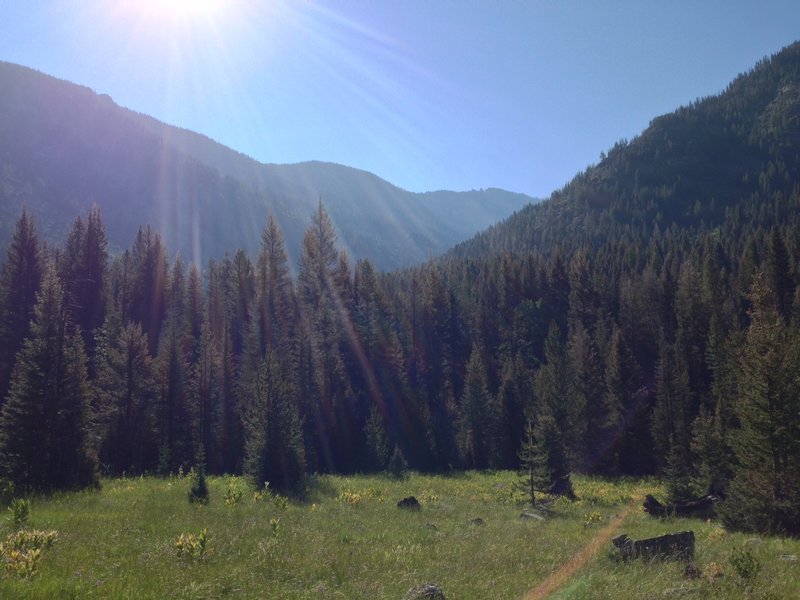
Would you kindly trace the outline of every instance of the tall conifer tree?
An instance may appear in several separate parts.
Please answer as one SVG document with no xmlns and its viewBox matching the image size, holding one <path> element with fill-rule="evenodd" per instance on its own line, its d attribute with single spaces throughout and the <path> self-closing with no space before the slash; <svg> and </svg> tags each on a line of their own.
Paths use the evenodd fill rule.
<svg viewBox="0 0 800 600">
<path fill-rule="evenodd" d="M 800 381 L 796 375 L 800 370 L 800 334 L 787 328 L 784 318 L 778 313 L 773 291 L 761 273 L 756 273 L 749 296 L 752 304 L 751 321 L 740 361 L 739 396 L 734 404 L 740 427 L 731 434 L 737 464 L 723 509 L 723 520 L 730 527 L 766 532 L 800 533 Z"/>
<path fill-rule="evenodd" d="M 108 312 L 103 326 L 96 334 L 96 377 L 94 383 L 96 422 L 101 460 L 113 474 L 130 473 L 141 473 L 154 467 L 157 454 L 157 439 L 155 433 L 155 410 L 156 388 L 153 362 L 148 349 L 147 339 L 138 323 L 122 324 L 117 309 Z"/>
<path fill-rule="evenodd" d="M 350 407 L 354 402 L 353 393 L 346 375 L 345 366 L 341 352 L 342 342 L 341 318 L 342 302 L 336 282 L 338 255 L 335 247 L 336 235 L 332 223 L 320 202 L 304 237 L 300 260 L 298 280 L 298 293 L 301 299 L 304 328 L 308 336 L 313 381 L 312 398 L 305 398 L 309 432 L 306 439 L 314 440 L 315 454 L 321 462 L 320 467 L 326 470 L 336 470 L 354 458 L 361 429 L 354 423 L 349 423 Z"/>
<path fill-rule="evenodd" d="M 28 334 L 30 321 L 34 314 L 34 306 L 42 277 L 44 260 L 34 220 L 24 209 L 17 222 L 6 260 L 0 275 L 0 404 L 1 406 L 9 390 L 10 381 L 17 353 Z"/>
<path fill-rule="evenodd" d="M 464 390 L 459 407 L 456 427 L 458 444 L 463 464 L 468 468 L 487 468 L 490 464 L 496 465 L 499 459 L 498 440 L 492 439 L 492 435 L 497 429 L 498 416 L 491 411 L 494 406 L 489 393 L 486 375 L 486 369 L 479 349 L 474 346 L 467 366 Z"/>
<path fill-rule="evenodd" d="M 69 320 L 64 304 L 63 291 L 54 267 L 50 265 L 45 271 L 41 289 L 37 297 L 30 334 L 18 355 L 12 379 L 11 390 L 0 414 L 0 472 L 21 488 L 40 491 L 88 486 L 96 481 L 96 457 L 89 445 L 89 414 L 90 392 L 87 378 L 86 357 L 81 337 Z"/>
<path fill-rule="evenodd" d="M 268 482 L 270 488 L 293 493 L 301 493 L 305 472 L 305 457 L 301 424 L 292 396 L 291 386 L 281 368 L 274 350 L 269 350 L 261 363 L 255 388 L 255 395 L 246 415 L 246 440 L 244 470 L 259 488 Z"/>
</svg>

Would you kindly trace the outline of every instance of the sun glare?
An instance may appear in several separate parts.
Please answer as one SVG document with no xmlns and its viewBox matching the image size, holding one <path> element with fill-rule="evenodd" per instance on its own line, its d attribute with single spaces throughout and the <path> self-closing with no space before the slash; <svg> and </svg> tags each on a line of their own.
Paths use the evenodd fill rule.
<svg viewBox="0 0 800 600">
<path fill-rule="evenodd" d="M 167 20 L 180 21 L 200 18 L 207 19 L 213 18 L 223 12 L 231 2 L 230 0 L 139 0 L 128 3 L 130 9 L 134 9 L 145 17 Z"/>
</svg>

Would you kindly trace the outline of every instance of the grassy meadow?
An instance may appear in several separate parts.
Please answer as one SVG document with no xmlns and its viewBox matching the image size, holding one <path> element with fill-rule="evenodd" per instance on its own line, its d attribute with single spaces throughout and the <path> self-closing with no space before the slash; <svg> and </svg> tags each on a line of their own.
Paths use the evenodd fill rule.
<svg viewBox="0 0 800 600">
<path fill-rule="evenodd" d="M 401 599 L 412 586 L 427 582 L 438 583 L 448 599 L 583 598 L 631 599 L 677 597 L 689 594 L 699 598 L 800 598 L 800 565 L 791 557 L 800 555 L 800 541 L 728 533 L 713 521 L 652 519 L 639 509 L 644 493 L 663 493 L 659 482 L 574 477 L 578 501 L 554 500 L 544 521 L 519 519 L 523 507 L 512 485 L 517 477 L 511 472 L 464 473 L 447 476 L 414 475 L 399 481 L 382 476 L 320 476 L 310 480 L 308 499 L 302 503 L 256 492 L 239 477 L 209 478 L 210 502 L 206 506 L 188 503 L 189 477 L 104 480 L 101 490 L 31 498 L 28 522 L 18 527 L 7 518 L 0 526 L 0 542 L 21 529 L 58 532 L 50 548 L 42 548 L 35 572 L 13 570 L 7 549 L 0 584 L 0 598 L 192 598 Z M 606 540 L 613 530 L 636 539 L 691 528 L 697 537 L 695 562 L 703 573 L 698 579 L 685 578 L 683 564 L 662 561 L 623 563 L 615 558 Z M 397 509 L 397 500 L 414 494 L 423 506 L 419 511 Z M 597 538 L 604 538 L 595 554 L 587 548 Z M 483 518 L 483 526 L 469 523 L 474 518 Z M 205 547 L 199 540 L 206 529 Z"/>
</svg>

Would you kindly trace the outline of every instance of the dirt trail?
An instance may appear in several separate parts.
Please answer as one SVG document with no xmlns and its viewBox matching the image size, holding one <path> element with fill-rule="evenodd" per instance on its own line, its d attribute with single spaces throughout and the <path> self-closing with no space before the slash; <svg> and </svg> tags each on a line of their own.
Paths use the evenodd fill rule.
<svg viewBox="0 0 800 600">
<path fill-rule="evenodd" d="M 543 600 L 560 588 L 567 582 L 599 552 L 601 548 L 607 545 L 629 513 L 640 503 L 636 501 L 629 505 L 604 528 L 596 533 L 592 539 L 557 570 L 524 596 L 523 600 Z"/>
</svg>

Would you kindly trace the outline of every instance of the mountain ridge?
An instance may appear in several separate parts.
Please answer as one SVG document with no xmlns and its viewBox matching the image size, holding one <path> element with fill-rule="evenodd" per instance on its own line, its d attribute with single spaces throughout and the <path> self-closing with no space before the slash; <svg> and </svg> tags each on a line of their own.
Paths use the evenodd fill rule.
<svg viewBox="0 0 800 600">
<path fill-rule="evenodd" d="M 295 259 L 311 213 L 320 198 L 337 227 L 341 247 L 355 259 L 370 258 L 379 269 L 407 267 L 439 254 L 534 199 L 524 195 L 495 189 L 460 192 L 411 193 L 365 170 L 316 160 L 290 164 L 262 163 L 203 134 L 163 123 L 152 117 L 118 106 L 109 96 L 13 63 L 1 62 L 0 80 L 6 93 L 0 100 L 0 192 L 4 200 L 0 209 L 0 243 L 8 242 L 11 228 L 24 204 L 40 221 L 44 235 L 51 242 L 61 241 L 75 215 L 84 214 L 93 203 L 100 206 L 113 247 L 126 248 L 136 234 L 131 225 L 150 223 L 161 232 L 170 250 L 201 263 L 241 247 L 253 255 L 257 251 L 261 229 L 272 210 L 285 235 L 288 253 Z"/>
</svg>

